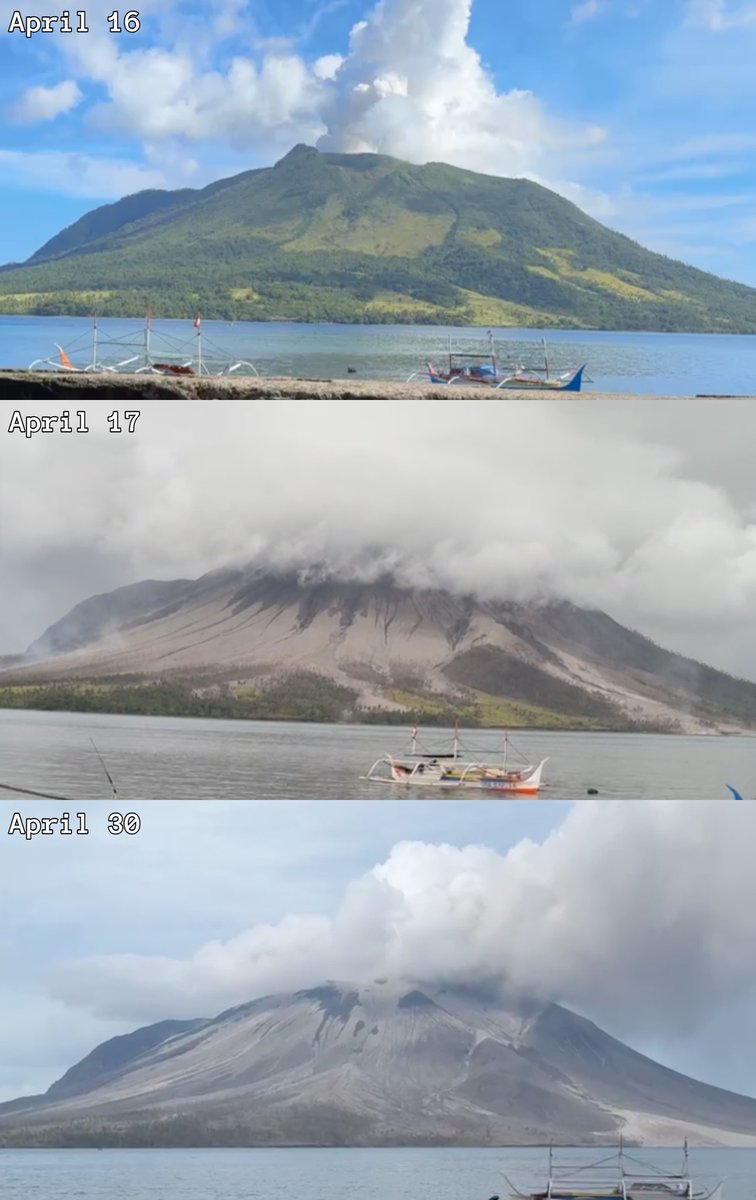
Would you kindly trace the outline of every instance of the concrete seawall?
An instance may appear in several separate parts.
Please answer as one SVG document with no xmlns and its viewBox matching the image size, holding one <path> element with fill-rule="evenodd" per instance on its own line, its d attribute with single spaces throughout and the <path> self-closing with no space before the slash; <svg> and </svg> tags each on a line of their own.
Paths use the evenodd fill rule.
<svg viewBox="0 0 756 1200">
<path fill-rule="evenodd" d="M 0 400 L 61 400 L 73 402 L 99 399 L 137 402 L 149 399 L 201 400 L 224 399 L 300 399 L 387 400 L 485 398 L 495 401 L 523 398 L 538 399 L 550 398 L 595 400 L 600 399 L 660 400 L 658 396 L 635 396 L 589 391 L 579 393 L 539 391 L 492 390 L 486 387 L 461 386 L 448 388 L 424 383 L 405 383 L 382 380 L 316 380 L 262 377 L 249 378 L 175 377 L 157 375 L 95 374 L 71 374 L 0 369 Z"/>
</svg>

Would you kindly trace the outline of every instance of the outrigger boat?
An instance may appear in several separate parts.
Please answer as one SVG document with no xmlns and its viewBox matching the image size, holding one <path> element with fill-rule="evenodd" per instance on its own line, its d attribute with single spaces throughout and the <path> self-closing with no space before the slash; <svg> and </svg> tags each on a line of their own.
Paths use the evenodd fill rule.
<svg viewBox="0 0 756 1200">
<path fill-rule="evenodd" d="M 582 388 L 585 365 L 555 375 L 551 375 L 545 342 L 543 342 L 544 366 L 530 366 L 520 365 L 502 370 L 498 361 L 492 334 L 489 334 L 489 350 L 488 354 L 462 352 L 453 353 L 449 344 L 447 369 L 437 369 L 429 360 L 425 370 L 416 372 L 409 376 L 407 383 L 419 378 L 428 378 L 431 383 L 445 385 L 465 384 L 490 387 L 496 390 L 504 389 L 579 392 Z"/>
<path fill-rule="evenodd" d="M 554 1161 L 553 1150 L 549 1148 L 549 1174 L 546 1187 L 532 1192 L 522 1192 L 505 1176 L 508 1186 L 512 1189 L 511 1200 L 719 1200 L 723 1186 L 722 1180 L 710 1190 L 695 1187 L 690 1176 L 687 1138 L 684 1143 L 683 1162 L 681 1171 L 669 1173 L 653 1165 L 634 1158 L 626 1153 L 621 1145 L 618 1153 L 583 1166 L 565 1163 L 559 1164 Z"/>
<path fill-rule="evenodd" d="M 85 348 L 84 339 L 80 338 L 66 349 L 55 343 L 57 354 L 30 363 L 29 370 L 46 370 L 70 373 L 117 373 L 189 376 L 260 375 L 254 364 L 246 360 L 230 360 L 222 358 L 223 348 L 203 338 L 201 315 L 196 313 L 193 323 L 194 337 L 188 339 L 176 337 L 164 331 L 152 335 L 152 310 L 148 307 L 143 330 L 119 336 L 104 334 L 97 316 L 93 316 L 88 361 L 79 365 L 75 360 Z"/>
<path fill-rule="evenodd" d="M 541 789 L 543 769 L 548 759 L 544 759 L 537 767 L 525 762 L 519 768 L 508 761 L 512 746 L 506 734 L 502 760 L 496 761 L 481 757 L 468 758 L 463 755 L 457 728 L 455 725 L 451 751 L 418 750 L 417 728 L 412 728 L 410 752 L 403 755 L 386 754 L 375 762 L 363 779 L 376 783 L 443 788 L 459 788 L 501 792 L 519 795 L 537 795 Z"/>
</svg>

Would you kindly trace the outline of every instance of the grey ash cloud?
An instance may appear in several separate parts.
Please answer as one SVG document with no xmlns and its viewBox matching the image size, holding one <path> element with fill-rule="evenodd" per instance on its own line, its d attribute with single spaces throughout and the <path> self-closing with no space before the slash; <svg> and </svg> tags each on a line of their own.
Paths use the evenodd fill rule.
<svg viewBox="0 0 756 1200">
<path fill-rule="evenodd" d="M 0 654 L 20 651 L 75 604 L 93 594 L 140 580 L 197 577 L 208 570 L 253 562 L 278 570 L 323 568 L 343 578 L 374 578 L 387 571 L 412 587 L 441 587 L 487 597 L 525 599 L 556 596 L 602 610 L 669 647 L 740 675 L 756 678 L 756 635 L 751 617 L 756 597 L 756 504 L 750 447 L 756 442 L 756 412 L 744 403 L 564 401 L 518 403 L 459 400 L 401 405 L 383 402 L 196 404 L 177 418 L 174 406 L 153 402 L 132 438 L 93 432 L 84 438 L 0 438 L 0 569 L 4 584 Z"/>
<path fill-rule="evenodd" d="M 346 1000 L 326 991 L 312 996 L 323 1018 L 373 1021 L 348 994 L 373 980 L 408 981 L 399 992 L 409 1013 L 426 1009 L 417 992 L 437 1002 L 445 988 L 485 1005 L 501 994 L 559 1002 L 659 1061 L 709 1082 L 753 1094 L 756 1090 L 756 1054 L 751 1036 L 756 999 L 756 962 L 752 953 L 756 882 L 752 866 L 756 807 L 728 802 L 499 804 L 467 800 L 440 805 L 384 800 L 374 803 L 182 803 L 151 803 L 140 836 L 127 844 L 95 827 L 89 839 L 48 839 L 36 847 L 3 835 L 0 908 L 6 915 L 0 953 L 0 1100 L 42 1090 L 106 1038 L 164 1020 L 187 1020 L 237 1009 L 241 1019 L 254 997 L 321 988 L 326 980 L 352 980 Z M 42 805 L 20 806 L 39 816 Z"/>
</svg>

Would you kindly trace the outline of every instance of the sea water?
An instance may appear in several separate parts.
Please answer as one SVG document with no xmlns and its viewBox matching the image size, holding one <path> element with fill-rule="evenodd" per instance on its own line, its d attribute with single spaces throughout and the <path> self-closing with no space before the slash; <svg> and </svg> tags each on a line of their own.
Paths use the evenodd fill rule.
<svg viewBox="0 0 756 1200">
<path fill-rule="evenodd" d="M 508 1196 L 507 1176 L 519 1187 L 544 1186 L 547 1167 L 545 1150 L 436 1148 L 430 1149 L 305 1149 L 53 1150 L 0 1150 L 0 1193 L 4 1200 L 486 1200 L 493 1195 Z M 695 1184 L 710 1187 L 725 1178 L 724 1200 L 752 1200 L 756 1186 L 756 1151 L 743 1149 L 691 1150 L 691 1170 Z M 666 1171 L 679 1169 L 681 1152 L 642 1149 L 637 1155 Z M 608 1152 L 595 1147 L 589 1150 L 560 1151 L 561 1158 L 587 1164 Z"/>
<path fill-rule="evenodd" d="M 116 785 L 119 801 L 163 799 L 288 799 L 389 800 L 475 797 L 479 793 L 375 784 L 362 779 L 380 756 L 408 749 L 408 732 L 404 726 L 392 727 L 0 710 L 0 784 L 75 801 L 107 798 L 112 793 L 93 741 Z M 535 764 L 548 756 L 541 798 L 564 801 L 580 799 L 594 792 L 602 799 L 730 799 L 729 783 L 748 799 L 756 798 L 756 737 L 528 731 L 512 733 L 514 753 Z M 475 757 L 502 755 L 501 731 L 465 730 L 464 743 Z M 423 745 L 433 751 L 444 747 L 449 731 L 422 730 Z M 491 804 L 506 803 L 507 797 L 488 794 Z M 14 794 L 0 789 L 0 799 Z"/>
<path fill-rule="evenodd" d="M 551 370 L 557 373 L 587 363 L 586 391 L 659 395 L 756 394 L 756 336 L 567 331 L 563 330 L 493 329 L 500 360 L 542 366 L 544 338 Z M 202 321 L 203 355 L 215 358 L 251 360 L 261 374 L 307 378 L 355 378 L 404 381 L 430 359 L 442 364 L 451 338 L 452 349 L 487 352 L 487 329 L 428 326 L 388 326 Z M 33 360 L 56 354 L 55 342 L 66 348 L 77 365 L 84 365 L 92 360 L 92 322 L 86 318 L 0 316 L 0 367 L 28 367 Z M 100 319 L 98 331 L 100 359 L 116 362 L 143 353 L 144 320 Z M 152 351 L 166 350 L 165 336 L 184 347 L 187 358 L 196 355 L 196 334 L 190 321 L 152 321 Z"/>
</svg>

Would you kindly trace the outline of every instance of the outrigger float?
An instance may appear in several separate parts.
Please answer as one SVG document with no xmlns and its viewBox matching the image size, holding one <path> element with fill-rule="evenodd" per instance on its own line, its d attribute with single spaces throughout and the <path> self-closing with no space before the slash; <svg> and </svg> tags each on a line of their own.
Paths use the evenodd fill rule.
<svg viewBox="0 0 756 1200">
<path fill-rule="evenodd" d="M 684 1143 L 682 1168 L 672 1173 L 628 1155 L 621 1144 L 617 1153 L 582 1166 L 572 1163 L 558 1163 L 554 1161 L 553 1150 L 549 1147 L 549 1173 L 546 1187 L 532 1192 L 522 1192 L 505 1176 L 506 1181 L 511 1190 L 511 1200 L 720 1200 L 723 1187 L 723 1180 L 710 1190 L 695 1187 L 690 1176 L 687 1138 Z"/>
<path fill-rule="evenodd" d="M 493 337 L 490 332 L 488 353 L 452 352 L 450 339 L 448 354 L 448 366 L 444 369 L 437 369 L 429 360 L 424 370 L 415 372 L 408 377 L 407 382 L 426 377 L 432 384 L 485 386 L 497 390 L 502 389 L 577 392 L 581 391 L 586 365 L 554 375 L 550 371 L 545 342 L 543 340 L 544 365 L 518 365 L 502 368 L 498 360 Z"/>
<path fill-rule="evenodd" d="M 458 788 L 509 793 L 519 795 L 536 795 L 541 791 L 543 770 L 548 759 L 535 766 L 525 762 L 519 767 L 510 764 L 510 753 L 515 750 L 505 734 L 502 760 L 494 761 L 481 757 L 465 757 L 459 738 L 458 729 L 455 725 L 451 748 L 439 751 L 418 749 L 418 731 L 416 727 L 411 730 L 411 745 L 408 753 L 401 755 L 386 754 L 375 762 L 363 779 L 369 782 L 412 787 Z"/>
<path fill-rule="evenodd" d="M 193 321 L 193 337 L 181 338 L 163 331 L 152 333 L 152 310 L 148 307 L 143 330 L 121 336 L 109 335 L 103 330 L 97 316 L 92 316 L 92 330 L 89 338 L 80 337 L 66 348 L 54 343 L 57 353 L 34 361 L 28 366 L 30 371 L 46 370 L 70 374 L 103 373 L 153 374 L 183 376 L 224 376 L 233 374 L 258 376 L 259 372 L 253 363 L 246 360 L 224 359 L 225 349 L 203 337 L 201 314 L 196 314 Z M 75 361 L 83 352 L 88 354 L 87 362 Z"/>
</svg>

